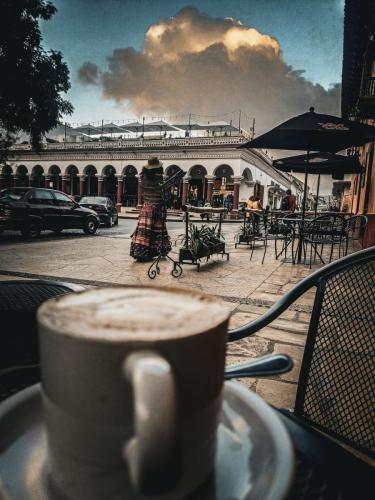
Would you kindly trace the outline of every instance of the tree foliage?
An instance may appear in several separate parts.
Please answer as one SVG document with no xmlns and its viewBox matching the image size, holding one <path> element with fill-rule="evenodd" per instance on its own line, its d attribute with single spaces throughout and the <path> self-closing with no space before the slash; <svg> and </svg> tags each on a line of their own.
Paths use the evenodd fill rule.
<svg viewBox="0 0 375 500">
<path fill-rule="evenodd" d="M 47 52 L 41 45 L 42 38 L 38 20 L 48 20 L 56 13 L 56 8 L 51 2 L 43 0 L 0 0 L 0 124 L 9 134 L 13 134 L 20 130 L 27 132 L 30 136 L 31 143 L 35 149 L 40 149 L 42 136 L 58 124 L 63 115 L 72 113 L 74 107 L 60 95 L 67 92 L 70 87 L 68 66 L 64 61 L 60 52 L 51 50 Z"/>
</svg>

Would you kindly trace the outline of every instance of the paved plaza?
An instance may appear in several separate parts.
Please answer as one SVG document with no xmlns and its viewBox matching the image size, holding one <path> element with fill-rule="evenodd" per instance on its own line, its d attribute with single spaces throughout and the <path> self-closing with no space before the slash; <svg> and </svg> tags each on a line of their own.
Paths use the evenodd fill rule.
<svg viewBox="0 0 375 500">
<path fill-rule="evenodd" d="M 107 286 L 113 284 L 164 285 L 195 289 L 217 296 L 232 312 L 230 328 L 237 327 L 255 319 L 262 314 L 296 283 L 312 272 L 307 266 L 282 263 L 274 258 L 273 241 L 269 245 L 265 261 L 261 264 L 263 252 L 261 244 L 255 250 L 251 262 L 249 248 L 242 246 L 235 249 L 234 240 L 239 224 L 224 224 L 225 243 L 230 254 L 229 261 L 218 256 L 202 264 L 199 274 L 194 266 L 183 265 L 183 275 L 177 279 L 172 277 L 170 273 L 172 267 L 168 261 L 161 261 L 161 274 L 153 281 L 147 275 L 149 264 L 135 262 L 129 257 L 130 237 L 137 221 L 121 219 L 118 227 L 100 230 L 97 235 L 89 237 L 78 231 L 65 231 L 59 237 L 45 232 L 39 240 L 25 242 L 16 234 L 0 235 L 0 279 L 41 278 L 63 280 L 89 286 Z M 295 367 L 290 373 L 265 379 L 243 379 L 242 382 L 277 407 L 293 407 L 297 379 L 311 311 L 314 291 L 309 291 L 278 319 L 255 335 L 244 340 L 228 345 L 227 364 L 240 363 L 268 353 L 287 353 L 294 359 Z M 169 232 L 173 242 L 183 231 L 183 224 L 169 222 Z M 178 247 L 173 247 L 171 256 L 177 259 Z"/>
</svg>

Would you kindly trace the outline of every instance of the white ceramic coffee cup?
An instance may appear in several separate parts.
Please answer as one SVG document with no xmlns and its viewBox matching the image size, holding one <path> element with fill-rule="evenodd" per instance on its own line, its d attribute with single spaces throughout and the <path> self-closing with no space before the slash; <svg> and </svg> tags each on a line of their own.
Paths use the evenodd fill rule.
<svg viewBox="0 0 375 500">
<path fill-rule="evenodd" d="M 211 472 L 214 461 L 217 421 L 220 410 L 225 360 L 226 335 L 229 311 L 214 299 L 196 292 L 178 289 L 153 287 L 121 287 L 91 290 L 50 300 L 38 310 L 44 412 L 48 435 L 48 465 L 54 488 L 69 498 L 91 500 L 152 497 L 166 499 L 182 498 L 199 486 Z"/>
</svg>

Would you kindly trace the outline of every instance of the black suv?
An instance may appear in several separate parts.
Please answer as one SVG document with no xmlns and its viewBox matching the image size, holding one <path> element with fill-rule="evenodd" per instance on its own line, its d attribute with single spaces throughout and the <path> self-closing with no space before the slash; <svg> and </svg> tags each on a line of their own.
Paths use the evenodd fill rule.
<svg viewBox="0 0 375 500">
<path fill-rule="evenodd" d="M 85 206 L 83 207 L 89 208 L 95 211 L 98 215 L 101 223 L 104 223 L 107 227 L 111 227 L 114 225 L 118 225 L 118 213 L 117 209 L 110 198 L 106 197 L 92 196 L 83 196 L 79 201 L 80 206 Z"/>
<path fill-rule="evenodd" d="M 85 233 L 90 235 L 95 233 L 100 223 L 98 216 L 95 211 L 82 207 L 66 194 L 62 192 L 50 189 L 36 188 L 27 188 L 8 188 L 0 191 L 0 233 L 6 230 L 20 230 L 24 237 L 33 238 L 38 237 L 41 231 L 48 229 L 53 231 L 58 234 L 64 229 L 81 228 Z"/>
</svg>

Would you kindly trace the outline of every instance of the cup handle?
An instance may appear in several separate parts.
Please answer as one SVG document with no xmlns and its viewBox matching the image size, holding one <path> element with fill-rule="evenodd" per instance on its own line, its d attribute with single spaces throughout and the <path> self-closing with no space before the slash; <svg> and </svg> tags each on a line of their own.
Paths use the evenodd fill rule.
<svg viewBox="0 0 375 500">
<path fill-rule="evenodd" d="M 124 445 L 123 454 L 128 465 L 131 482 L 136 491 L 142 494 L 148 494 L 161 493 L 173 487 L 177 482 L 179 473 L 176 468 L 177 440 L 177 400 L 174 376 L 170 364 L 161 356 L 152 352 L 138 352 L 130 355 L 124 360 L 123 371 L 133 388 L 134 426 L 134 436 Z"/>
</svg>

